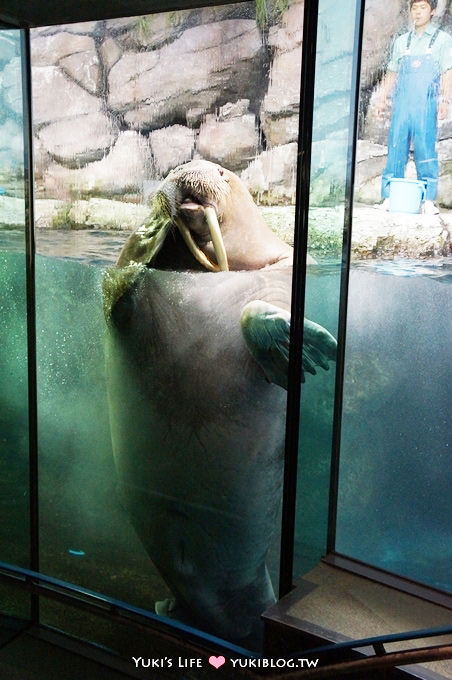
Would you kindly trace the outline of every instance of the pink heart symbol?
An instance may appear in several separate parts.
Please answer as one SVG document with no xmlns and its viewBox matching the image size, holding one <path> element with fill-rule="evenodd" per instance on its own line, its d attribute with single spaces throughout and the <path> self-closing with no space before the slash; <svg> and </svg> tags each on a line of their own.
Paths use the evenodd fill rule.
<svg viewBox="0 0 452 680">
<path fill-rule="evenodd" d="M 223 665 L 226 661 L 225 657 L 223 656 L 217 656 L 219 657 L 214 656 L 210 656 L 208 662 L 209 660 L 209 665 L 210 664 L 217 669 Z"/>
</svg>

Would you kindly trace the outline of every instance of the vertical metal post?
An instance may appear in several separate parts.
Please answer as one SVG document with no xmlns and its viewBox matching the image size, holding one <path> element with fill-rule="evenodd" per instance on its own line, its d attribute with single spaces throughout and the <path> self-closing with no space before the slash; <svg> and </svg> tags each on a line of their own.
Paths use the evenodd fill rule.
<svg viewBox="0 0 452 680">
<path fill-rule="evenodd" d="M 343 243 L 342 253 L 338 332 L 337 337 L 338 343 L 333 424 L 328 526 L 327 553 L 335 552 L 339 472 L 339 462 L 341 433 L 345 351 L 348 295 L 351 243 L 351 238 L 355 173 L 360 87 L 361 58 L 365 5 L 365 0 L 356 0 L 354 48 L 354 55 L 351 84 L 351 93 L 352 97 L 349 120 L 349 135 L 345 193 Z"/>
<path fill-rule="evenodd" d="M 280 573 L 279 594 L 280 598 L 292 589 L 293 567 L 298 453 L 300 417 L 300 404 L 305 290 L 311 159 L 317 32 L 319 0 L 305 0 L 304 8 L 303 40 L 299 116 L 298 153 L 294 245 L 294 260 L 292 290 L 290 349 L 289 360 L 283 497 L 281 539 Z"/>
<path fill-rule="evenodd" d="M 27 312 L 28 381 L 29 437 L 29 502 L 30 524 L 30 568 L 34 571 L 39 571 L 39 517 L 38 494 L 38 440 L 37 407 L 37 371 L 36 348 L 36 312 L 34 213 L 33 135 L 32 124 L 32 99 L 30 33 L 29 29 L 21 29 L 21 38 L 22 87 L 23 101 L 24 158 L 25 212 L 26 268 Z M 39 623 L 39 595 L 31 593 L 31 619 L 33 623 Z"/>
</svg>

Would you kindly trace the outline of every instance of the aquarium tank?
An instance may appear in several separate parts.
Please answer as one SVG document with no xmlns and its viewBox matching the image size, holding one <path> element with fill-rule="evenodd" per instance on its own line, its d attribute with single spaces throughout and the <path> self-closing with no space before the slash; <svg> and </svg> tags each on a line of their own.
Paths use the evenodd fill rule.
<svg viewBox="0 0 452 680">
<path fill-rule="evenodd" d="M 451 282 L 450 148 L 452 109 L 437 122 L 438 214 L 395 212 L 382 206 L 381 179 L 388 162 L 388 136 L 393 115 L 391 98 L 382 114 L 380 103 L 395 40 L 410 30 L 412 17 L 405 0 L 383 7 L 379 0 L 319 0 L 315 31 L 311 34 L 304 0 L 256 0 L 176 9 L 139 15 L 0 30 L 0 232 L 1 286 L 0 427 L 1 504 L 0 559 L 5 569 L 39 572 L 52 587 L 71 588 L 87 601 L 99 596 L 111 607 L 145 616 L 148 624 L 257 652 L 263 648 L 261 614 L 323 558 L 340 555 L 351 570 L 362 564 L 443 593 L 451 593 L 449 508 L 452 489 L 450 466 Z M 38 622 L 127 655 L 144 648 L 147 641 L 84 608 L 40 594 Z M 36 600 L 0 582 L 1 612 L 25 620 L 37 618 Z M 450 12 L 439 2 L 433 21 L 447 34 Z M 416 147 L 409 149 L 403 179 L 416 179 Z"/>
</svg>

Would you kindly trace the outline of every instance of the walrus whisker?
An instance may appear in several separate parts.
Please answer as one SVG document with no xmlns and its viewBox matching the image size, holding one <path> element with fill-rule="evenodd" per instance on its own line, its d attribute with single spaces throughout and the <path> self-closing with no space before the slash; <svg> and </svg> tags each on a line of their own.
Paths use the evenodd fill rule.
<svg viewBox="0 0 452 680">
<path fill-rule="evenodd" d="M 188 249 L 198 262 L 204 266 L 208 270 L 212 272 L 220 272 L 220 267 L 212 262 L 210 260 L 196 244 L 189 230 L 180 218 L 175 216 L 174 221 L 179 230 Z"/>
</svg>

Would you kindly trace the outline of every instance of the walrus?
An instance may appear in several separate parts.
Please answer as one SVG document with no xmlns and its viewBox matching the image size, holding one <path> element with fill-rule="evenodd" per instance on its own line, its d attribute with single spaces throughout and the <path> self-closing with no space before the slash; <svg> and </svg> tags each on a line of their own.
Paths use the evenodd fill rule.
<svg viewBox="0 0 452 680">
<path fill-rule="evenodd" d="M 112 443 L 124 503 L 143 545 L 174 596 L 174 601 L 156 603 L 156 612 L 181 616 L 192 625 L 228 640 L 256 646 L 261 631 L 260 614 L 276 600 L 265 561 L 281 504 L 292 275 L 292 248 L 277 237 L 266 224 L 246 187 L 234 173 L 209 161 L 192 161 L 171 171 L 152 199 L 149 221 L 129 237 L 114 268 L 106 272 L 103 285 L 104 305 L 108 328 L 106 359 Z M 330 332 L 315 323 L 305 319 L 303 370 L 315 374 L 317 366 L 328 371 L 328 362 L 336 359 L 336 342 Z"/>
</svg>

